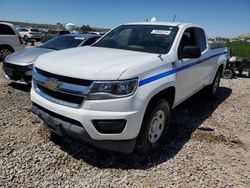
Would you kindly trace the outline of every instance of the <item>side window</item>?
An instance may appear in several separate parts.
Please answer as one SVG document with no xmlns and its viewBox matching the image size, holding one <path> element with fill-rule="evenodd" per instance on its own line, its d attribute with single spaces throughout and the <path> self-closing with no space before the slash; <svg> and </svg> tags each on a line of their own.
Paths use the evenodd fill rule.
<svg viewBox="0 0 250 188">
<path fill-rule="evenodd" d="M 25 29 L 20 29 L 21 32 L 27 32 L 29 30 Z"/>
<path fill-rule="evenodd" d="M 180 59 L 182 58 L 183 50 L 185 46 L 195 46 L 196 44 L 195 29 L 196 28 L 187 28 L 183 34 L 183 35 L 180 42 L 178 49 L 178 58 Z"/>
<path fill-rule="evenodd" d="M 200 47 L 201 51 L 201 52 L 205 50 L 207 47 L 206 38 L 205 34 L 203 30 L 199 28 L 196 28 L 196 36 L 197 46 Z"/>
<path fill-rule="evenodd" d="M 7 25 L 3 24 L 0 24 L 0 35 L 15 35 L 15 33 L 12 28 Z"/>
</svg>

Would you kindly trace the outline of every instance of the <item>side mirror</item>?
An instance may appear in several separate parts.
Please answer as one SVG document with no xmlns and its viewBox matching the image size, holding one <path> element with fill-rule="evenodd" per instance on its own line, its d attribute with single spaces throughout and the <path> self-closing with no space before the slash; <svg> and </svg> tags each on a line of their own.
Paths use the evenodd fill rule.
<svg viewBox="0 0 250 188">
<path fill-rule="evenodd" d="M 199 47 L 195 46 L 185 46 L 183 50 L 183 57 L 181 58 L 199 58 L 201 55 L 201 51 Z"/>
</svg>

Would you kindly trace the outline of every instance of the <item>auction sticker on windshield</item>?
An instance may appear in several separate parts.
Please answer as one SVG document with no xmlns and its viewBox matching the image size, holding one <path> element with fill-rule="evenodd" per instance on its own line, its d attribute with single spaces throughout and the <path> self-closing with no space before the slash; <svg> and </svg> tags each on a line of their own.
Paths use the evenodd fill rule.
<svg viewBox="0 0 250 188">
<path fill-rule="evenodd" d="M 151 34 L 165 35 L 169 35 L 171 32 L 172 31 L 166 30 L 152 30 Z"/>
</svg>

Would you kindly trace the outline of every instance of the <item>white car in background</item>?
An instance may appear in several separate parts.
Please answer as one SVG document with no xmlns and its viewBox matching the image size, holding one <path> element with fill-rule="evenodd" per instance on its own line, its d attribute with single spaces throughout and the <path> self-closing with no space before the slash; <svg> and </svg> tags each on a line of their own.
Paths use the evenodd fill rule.
<svg viewBox="0 0 250 188">
<path fill-rule="evenodd" d="M 33 28 L 25 29 L 27 28 L 21 28 L 19 29 L 18 30 L 18 31 L 23 39 L 26 41 L 31 40 L 29 39 L 33 39 L 37 41 L 38 40 L 40 40 L 41 36 L 41 31 L 39 29 Z"/>
<path fill-rule="evenodd" d="M 5 57 L 9 55 L 10 53 L 18 51 L 24 49 L 24 47 L 22 39 L 20 35 L 15 28 L 13 24 L 2 22 L 0 22 L 0 61 L 3 61 Z"/>
</svg>

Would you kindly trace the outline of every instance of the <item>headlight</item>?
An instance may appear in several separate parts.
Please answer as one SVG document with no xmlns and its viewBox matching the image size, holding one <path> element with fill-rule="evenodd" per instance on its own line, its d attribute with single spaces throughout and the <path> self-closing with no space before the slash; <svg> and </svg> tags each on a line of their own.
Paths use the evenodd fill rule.
<svg viewBox="0 0 250 188">
<path fill-rule="evenodd" d="M 137 87 L 137 78 L 134 79 L 117 81 L 95 81 L 92 86 L 91 89 L 89 96 L 88 95 L 87 100 L 109 99 L 110 99 L 126 97 L 132 95 L 135 91 Z"/>
</svg>

